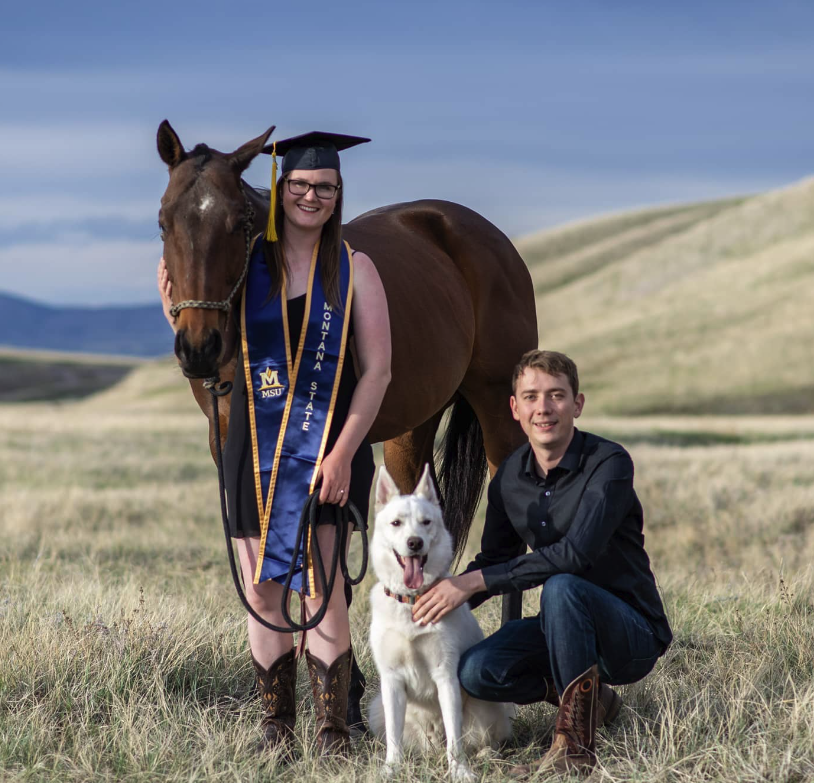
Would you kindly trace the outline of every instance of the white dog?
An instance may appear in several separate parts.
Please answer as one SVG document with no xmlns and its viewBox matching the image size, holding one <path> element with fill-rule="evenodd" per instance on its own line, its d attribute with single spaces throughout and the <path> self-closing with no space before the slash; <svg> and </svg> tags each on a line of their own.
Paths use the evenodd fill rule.
<svg viewBox="0 0 814 783">
<path fill-rule="evenodd" d="M 427 465 L 413 495 L 403 496 L 383 466 L 379 473 L 376 489 L 376 517 L 370 557 L 378 580 L 370 595 L 371 614 L 370 645 L 381 680 L 381 691 L 371 704 L 369 718 L 372 731 L 387 742 L 385 774 L 393 774 L 401 761 L 404 743 L 426 748 L 438 743 L 445 734 L 450 777 L 457 782 L 475 780 L 463 748 L 493 747 L 510 737 L 514 705 L 489 703 L 474 699 L 462 691 L 456 674 L 461 653 L 484 638 L 480 627 L 466 604 L 451 612 L 436 624 L 420 625 L 412 621 L 412 609 L 416 597 L 442 577 L 448 576 L 453 556 L 451 536 L 444 526 L 438 498 Z"/>
</svg>

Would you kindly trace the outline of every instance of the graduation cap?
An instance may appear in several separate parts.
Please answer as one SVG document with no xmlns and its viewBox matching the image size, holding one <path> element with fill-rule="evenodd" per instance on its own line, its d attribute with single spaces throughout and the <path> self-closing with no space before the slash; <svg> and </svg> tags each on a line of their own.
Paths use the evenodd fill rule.
<svg viewBox="0 0 814 783">
<path fill-rule="evenodd" d="M 277 155 L 283 155 L 282 175 L 294 170 L 340 169 L 339 152 L 357 145 L 369 142 L 367 138 L 317 131 L 304 134 L 272 143 L 263 148 L 263 153 L 272 155 L 271 205 L 266 233 L 266 240 L 273 242 L 277 241 L 276 227 L 274 218 L 276 210 Z"/>
</svg>

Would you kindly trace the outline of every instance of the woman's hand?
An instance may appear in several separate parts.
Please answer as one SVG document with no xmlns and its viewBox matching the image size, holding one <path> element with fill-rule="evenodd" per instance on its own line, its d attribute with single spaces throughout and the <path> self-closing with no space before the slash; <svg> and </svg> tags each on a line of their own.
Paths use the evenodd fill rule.
<svg viewBox="0 0 814 783">
<path fill-rule="evenodd" d="M 343 506 L 347 503 L 348 497 L 351 473 L 351 459 L 333 449 L 322 461 L 318 478 L 322 480 L 322 485 L 319 497 L 319 503 L 331 503 Z"/>
<path fill-rule="evenodd" d="M 177 331 L 176 326 L 176 319 L 170 314 L 170 309 L 173 305 L 172 294 L 172 286 L 166 265 L 165 259 L 162 257 L 158 266 L 158 288 L 161 299 L 164 315 L 174 332 Z"/>
</svg>

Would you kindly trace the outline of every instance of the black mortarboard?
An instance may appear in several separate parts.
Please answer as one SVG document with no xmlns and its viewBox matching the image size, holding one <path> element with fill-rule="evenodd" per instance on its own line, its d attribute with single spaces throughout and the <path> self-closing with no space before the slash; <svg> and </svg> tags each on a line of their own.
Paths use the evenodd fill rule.
<svg viewBox="0 0 814 783">
<path fill-rule="evenodd" d="M 282 175 L 296 169 L 303 170 L 332 169 L 340 171 L 339 152 L 357 145 L 371 141 L 367 138 L 317 131 L 313 131 L 305 134 L 271 143 L 263 148 L 263 153 L 272 155 L 271 206 L 266 234 L 266 239 L 272 242 L 277 240 L 275 221 L 276 199 L 276 155 L 283 155 Z"/>
<path fill-rule="evenodd" d="M 283 175 L 295 169 L 313 170 L 326 168 L 340 170 L 339 152 L 357 145 L 371 141 L 370 139 L 340 134 L 314 131 L 267 145 L 262 151 L 267 154 L 276 154 L 284 157 L 282 169 Z"/>
</svg>

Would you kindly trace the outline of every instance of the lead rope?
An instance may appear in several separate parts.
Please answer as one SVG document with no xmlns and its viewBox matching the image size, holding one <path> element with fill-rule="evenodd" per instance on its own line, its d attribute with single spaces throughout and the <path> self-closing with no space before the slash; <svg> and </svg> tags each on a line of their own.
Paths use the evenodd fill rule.
<svg viewBox="0 0 814 783">
<path fill-rule="evenodd" d="M 230 569 L 237 594 L 247 611 L 255 620 L 268 629 L 279 633 L 302 632 L 316 628 L 324 617 L 335 583 L 337 564 L 340 568 L 344 580 L 352 586 L 359 584 L 366 573 L 368 561 L 368 541 L 366 520 L 362 519 L 357 507 L 348 499 L 345 507 L 333 505 L 334 519 L 337 529 L 331 561 L 330 579 L 326 580 L 324 565 L 319 547 L 315 545 L 312 550 L 319 581 L 323 588 L 323 600 L 318 610 L 311 620 L 298 623 L 292 619 L 288 608 L 291 592 L 291 582 L 297 570 L 297 556 L 305 541 L 306 530 L 310 530 L 311 540 L 315 542 L 319 515 L 318 486 L 310 496 L 303 507 L 295 540 L 294 552 L 284 584 L 281 605 L 282 615 L 289 627 L 279 627 L 262 618 L 250 605 L 243 589 L 236 565 L 228 521 L 220 430 L 218 399 L 232 392 L 232 382 L 221 382 L 217 376 L 204 380 L 204 386 L 212 394 L 214 428 L 221 511 Z M 346 548 L 351 515 L 362 536 L 362 562 L 358 577 L 351 577 L 347 565 Z"/>
</svg>

